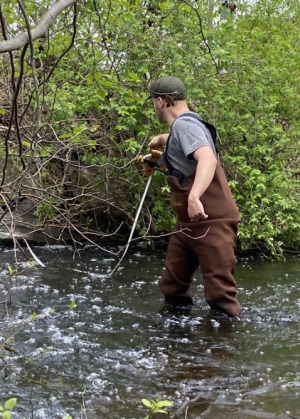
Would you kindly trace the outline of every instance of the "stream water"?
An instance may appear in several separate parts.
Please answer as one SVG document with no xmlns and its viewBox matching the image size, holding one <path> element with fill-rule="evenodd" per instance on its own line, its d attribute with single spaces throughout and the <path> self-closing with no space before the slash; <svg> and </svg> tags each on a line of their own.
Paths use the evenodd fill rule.
<svg viewBox="0 0 300 419">
<path fill-rule="evenodd" d="M 0 272 L 1 285 L 0 312 L 0 345 L 10 336 L 5 358 L 0 359 L 0 405 L 13 396 L 18 400 L 13 412 L 13 419 L 62 419 L 70 416 L 75 419 L 143 419 L 150 411 L 142 404 L 142 399 L 171 401 L 174 405 L 166 409 L 169 413 L 158 417 L 227 419 L 276 418 L 300 418 L 300 336 L 299 332 L 300 310 L 300 259 L 292 256 L 285 261 L 271 261 L 255 257 L 238 259 L 236 274 L 240 299 L 243 309 L 243 316 L 241 322 L 221 323 L 211 318 L 204 300 L 200 274 L 196 275 L 192 289 L 195 305 L 190 315 L 180 315 L 164 312 L 157 281 L 162 268 L 164 255 L 160 252 L 147 252 L 141 248 L 130 249 L 116 274 L 110 278 L 109 273 L 118 260 L 111 254 L 88 246 L 75 256 L 71 248 L 55 247 L 35 247 L 34 251 L 47 267 L 31 267 L 25 262 L 19 262 L 19 276 L 8 271 L 14 262 L 13 249 L 3 248 Z M 3 303 L 8 297 L 7 286 L 9 290 L 10 305 Z"/>
</svg>

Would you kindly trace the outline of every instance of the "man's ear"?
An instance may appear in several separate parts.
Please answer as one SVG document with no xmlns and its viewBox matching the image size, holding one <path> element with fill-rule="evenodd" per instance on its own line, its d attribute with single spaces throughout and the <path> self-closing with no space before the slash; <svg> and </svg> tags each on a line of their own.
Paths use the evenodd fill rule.
<svg viewBox="0 0 300 419">
<path fill-rule="evenodd" d="M 161 108 L 165 106 L 165 100 L 161 97 L 156 98 L 158 99 L 158 104 L 160 108 L 161 106 Z"/>
</svg>

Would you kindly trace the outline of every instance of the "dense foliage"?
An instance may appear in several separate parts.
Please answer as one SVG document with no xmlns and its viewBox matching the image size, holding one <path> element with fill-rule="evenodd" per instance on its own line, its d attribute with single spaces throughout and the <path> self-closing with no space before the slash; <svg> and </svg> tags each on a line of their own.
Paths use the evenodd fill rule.
<svg viewBox="0 0 300 419">
<path fill-rule="evenodd" d="M 75 230 L 87 239 L 96 229 L 101 237 L 111 233 L 121 225 L 131 226 L 146 181 L 134 163 L 139 151 L 147 152 L 147 145 L 152 135 L 165 130 L 155 119 L 150 101 L 146 101 L 149 81 L 158 76 L 168 74 L 177 75 L 185 81 L 191 105 L 206 119 L 218 128 L 221 157 L 242 216 L 239 234 L 239 248 L 244 249 L 258 248 L 275 255 L 286 249 L 299 250 L 300 224 L 298 204 L 299 188 L 299 147 L 300 123 L 298 101 L 300 90 L 299 54 L 300 14 L 297 0 L 267 0 L 233 3 L 209 0 L 193 1 L 83 0 L 62 12 L 50 28 L 48 37 L 36 40 L 27 48 L 0 56 L 2 96 L 0 103 L 0 135 L 4 139 L 1 153 L 4 164 L 2 180 L 2 203 L 7 206 L 18 197 L 29 196 L 35 204 L 35 213 L 39 218 L 39 229 L 49 224 Z M 156 173 L 138 226 L 139 234 L 161 234 L 171 227 L 174 217 L 169 208 L 169 197 L 163 176 Z M 26 27 L 26 17 L 33 28 L 44 14 L 49 2 L 30 2 L 21 14 L 18 1 L 13 1 L 1 8 L 2 33 L 12 38 Z M 5 164 L 11 161 L 15 164 L 12 175 Z M 20 79 L 20 91 L 16 93 Z"/>
</svg>

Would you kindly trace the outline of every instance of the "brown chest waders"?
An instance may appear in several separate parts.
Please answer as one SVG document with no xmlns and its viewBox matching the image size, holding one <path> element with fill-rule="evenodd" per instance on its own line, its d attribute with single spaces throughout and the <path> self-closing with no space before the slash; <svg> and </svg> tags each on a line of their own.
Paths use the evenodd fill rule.
<svg viewBox="0 0 300 419">
<path fill-rule="evenodd" d="M 195 272 L 200 265 L 204 283 L 204 294 L 206 301 L 211 308 L 225 313 L 232 317 L 240 317 L 240 306 L 236 296 L 237 292 L 233 273 L 236 262 L 235 251 L 235 245 L 236 235 L 240 218 L 239 213 L 231 193 L 227 180 L 220 163 L 218 163 L 214 177 L 210 185 L 201 198 L 205 211 L 208 216 L 206 220 L 192 223 L 189 218 L 187 210 L 188 206 L 188 196 L 194 180 L 192 176 L 187 185 L 182 187 L 176 177 L 168 176 L 168 182 L 172 192 L 171 203 L 172 207 L 179 218 L 169 242 L 165 263 L 165 269 L 159 282 L 159 286 L 167 302 L 173 304 L 192 305 L 192 298 L 187 294 Z"/>
</svg>

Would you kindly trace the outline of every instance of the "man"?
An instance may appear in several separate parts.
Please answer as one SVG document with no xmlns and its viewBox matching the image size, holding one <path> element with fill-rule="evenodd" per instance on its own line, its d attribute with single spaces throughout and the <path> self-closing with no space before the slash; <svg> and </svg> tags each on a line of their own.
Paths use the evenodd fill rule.
<svg viewBox="0 0 300 419">
<path fill-rule="evenodd" d="M 188 292 L 196 269 L 200 266 L 204 282 L 205 298 L 213 313 L 236 318 L 240 317 L 240 305 L 236 296 L 237 292 L 233 273 L 236 262 L 235 253 L 235 242 L 240 216 L 229 187 L 226 177 L 219 161 L 213 139 L 214 127 L 201 121 L 198 115 L 189 111 L 184 83 L 174 76 L 165 76 L 154 81 L 150 86 L 150 95 L 152 99 L 156 116 L 161 123 L 166 123 L 170 129 L 170 133 L 156 136 L 149 142 L 150 149 L 165 146 L 164 161 L 168 170 L 168 182 L 172 192 L 171 205 L 179 218 L 169 241 L 165 263 L 165 269 L 159 281 L 159 286 L 165 297 L 165 302 L 176 307 L 187 307 L 193 305 L 193 301 Z"/>
</svg>

